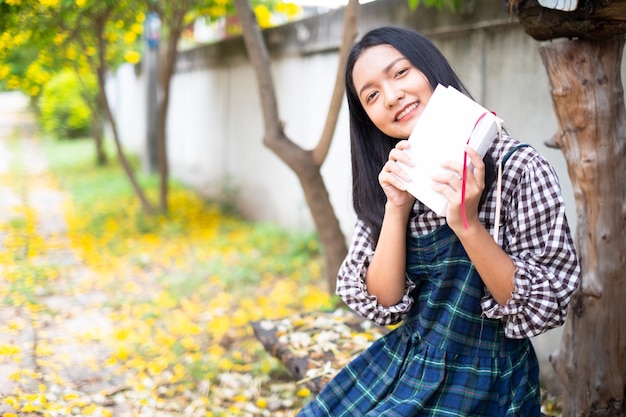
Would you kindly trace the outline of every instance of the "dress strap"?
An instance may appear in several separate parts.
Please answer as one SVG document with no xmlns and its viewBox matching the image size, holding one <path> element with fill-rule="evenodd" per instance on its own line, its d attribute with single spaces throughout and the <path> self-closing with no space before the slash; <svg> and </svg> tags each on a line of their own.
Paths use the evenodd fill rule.
<svg viewBox="0 0 626 417">
<path fill-rule="evenodd" d="M 523 143 L 523 144 L 516 145 L 516 146 L 512 148 L 501 158 L 501 163 L 503 167 L 512 154 L 519 149 L 526 147 L 528 147 L 531 145 L 527 144 Z"/>
</svg>

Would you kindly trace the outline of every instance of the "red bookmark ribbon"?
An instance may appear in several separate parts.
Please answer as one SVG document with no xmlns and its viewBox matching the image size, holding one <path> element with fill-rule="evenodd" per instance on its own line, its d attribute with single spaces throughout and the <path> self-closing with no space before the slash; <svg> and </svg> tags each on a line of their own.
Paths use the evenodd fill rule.
<svg viewBox="0 0 626 417">
<path fill-rule="evenodd" d="M 466 191 L 467 171 L 467 152 L 464 151 L 463 169 L 462 176 L 462 182 L 461 209 L 464 228 L 467 230 L 468 228 L 466 213 L 465 200 Z M 489 112 L 484 112 L 476 121 L 474 126 L 465 144 L 469 144 L 472 135 L 474 131 L 480 122 Z M 494 115 L 496 114 L 492 112 Z"/>
</svg>

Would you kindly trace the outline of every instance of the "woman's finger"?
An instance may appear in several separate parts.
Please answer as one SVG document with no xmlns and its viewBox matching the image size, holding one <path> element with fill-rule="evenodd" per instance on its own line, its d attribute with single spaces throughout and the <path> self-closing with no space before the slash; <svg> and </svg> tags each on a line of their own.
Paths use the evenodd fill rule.
<svg viewBox="0 0 626 417">
<path fill-rule="evenodd" d="M 381 173 L 387 173 L 393 176 L 388 180 L 388 181 L 394 184 L 397 182 L 392 180 L 396 179 L 399 182 L 411 182 L 411 177 L 396 161 L 389 159 L 385 164 Z"/>
<path fill-rule="evenodd" d="M 483 182 L 484 180 L 485 168 L 484 163 L 480 155 L 477 151 L 472 148 L 468 145 L 466 145 L 465 150 L 469 158 L 469 162 L 471 162 L 471 169 L 472 173 L 475 177 L 478 182 Z M 470 167 L 468 167 L 468 171 L 470 171 Z"/>
</svg>

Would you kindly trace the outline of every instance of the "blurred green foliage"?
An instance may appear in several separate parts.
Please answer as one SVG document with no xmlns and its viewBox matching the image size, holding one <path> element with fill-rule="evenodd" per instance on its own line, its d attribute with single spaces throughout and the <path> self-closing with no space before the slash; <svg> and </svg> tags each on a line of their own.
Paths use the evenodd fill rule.
<svg viewBox="0 0 626 417">
<path fill-rule="evenodd" d="M 94 102 L 97 95 L 97 86 L 95 78 L 90 75 L 79 78 L 75 72 L 70 70 L 64 70 L 51 78 L 45 85 L 39 102 L 40 120 L 43 131 L 52 137 L 58 139 L 85 137 L 89 135 L 92 119 L 92 113 L 89 102 Z"/>
</svg>

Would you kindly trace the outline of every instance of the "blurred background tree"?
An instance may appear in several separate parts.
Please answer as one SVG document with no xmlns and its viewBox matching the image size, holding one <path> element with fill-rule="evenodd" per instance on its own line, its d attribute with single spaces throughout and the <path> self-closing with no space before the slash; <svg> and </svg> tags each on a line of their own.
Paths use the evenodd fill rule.
<svg viewBox="0 0 626 417">
<path fill-rule="evenodd" d="M 90 103 L 94 103 L 97 96 L 97 85 L 95 77 L 86 75 L 80 78 L 73 70 L 65 69 L 53 76 L 44 86 L 38 102 L 38 109 L 40 116 L 41 129 L 47 134 L 57 139 L 88 137 L 91 133 L 93 116 Z"/>
<path fill-rule="evenodd" d="M 19 90 L 31 97 L 34 111 L 42 108 L 37 105 L 45 86 L 56 74 L 73 72 L 81 84 L 74 93 L 82 98 L 74 100 L 62 109 L 58 100 L 55 109 L 61 120 L 76 122 L 79 118 L 90 122 L 90 136 L 94 139 L 97 164 L 104 164 L 108 161 L 103 146 L 103 128 L 107 122 L 116 146 L 117 156 L 146 213 L 155 213 L 156 209 L 143 190 L 132 165 L 124 152 L 106 91 L 106 73 L 115 71 L 124 62 L 136 64 L 142 59 L 144 22 L 149 11 L 157 13 L 161 22 L 160 35 L 164 40 L 160 56 L 160 70 L 157 125 L 157 146 L 160 187 L 159 212 L 167 215 L 168 178 L 166 124 L 169 100 L 170 82 L 173 75 L 180 41 L 184 32 L 199 18 L 212 22 L 235 14 L 230 0 L 149 0 L 139 2 L 128 0 L 0 0 L 0 26 L 3 30 L 0 36 L 0 90 Z M 264 26 L 272 25 L 270 17 L 275 10 L 288 19 L 299 11 L 296 5 L 286 6 L 279 1 L 258 2 L 256 7 Z M 43 130 L 55 136 L 66 134 L 48 120 Z M 54 106 L 49 98 L 45 104 L 48 119 Z M 93 95 L 93 79 L 97 80 L 97 96 Z M 71 132 L 71 125 L 64 124 Z"/>
</svg>

